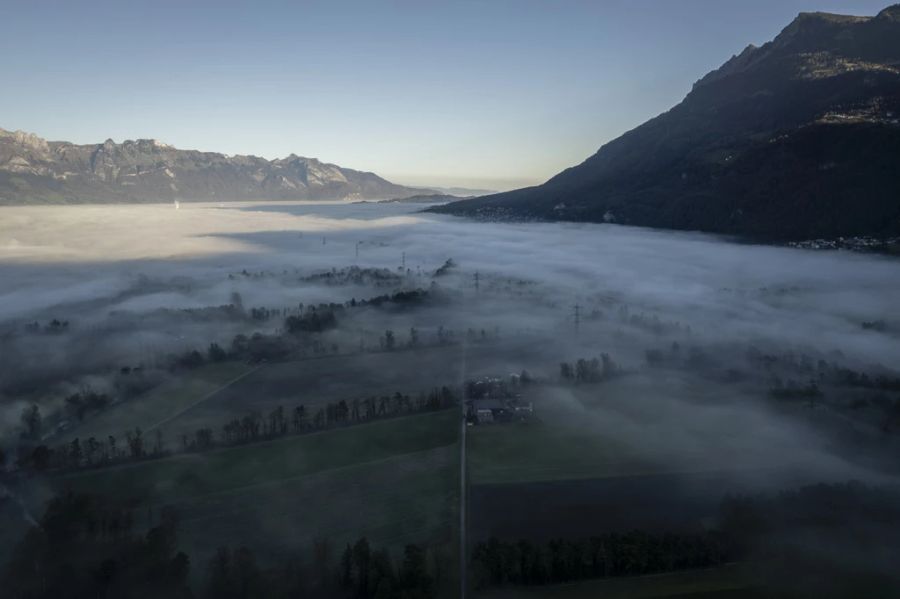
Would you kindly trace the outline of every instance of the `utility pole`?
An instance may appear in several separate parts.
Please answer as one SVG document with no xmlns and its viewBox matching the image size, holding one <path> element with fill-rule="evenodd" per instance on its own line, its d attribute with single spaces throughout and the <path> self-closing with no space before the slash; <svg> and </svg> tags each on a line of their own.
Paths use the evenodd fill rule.
<svg viewBox="0 0 900 599">
<path fill-rule="evenodd" d="M 580 309 L 581 309 L 580 305 L 576 303 L 573 308 L 574 310 L 574 316 L 575 332 L 577 333 L 579 329 L 580 321 Z"/>
<path fill-rule="evenodd" d="M 359 257 L 359 249 L 362 242 L 361 241 L 357 241 L 355 245 L 355 255 L 358 260 Z"/>
</svg>

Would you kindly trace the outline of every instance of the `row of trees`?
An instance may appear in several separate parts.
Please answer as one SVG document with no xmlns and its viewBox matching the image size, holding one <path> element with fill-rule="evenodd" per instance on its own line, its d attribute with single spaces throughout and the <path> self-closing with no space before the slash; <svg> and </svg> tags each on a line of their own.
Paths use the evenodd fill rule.
<svg viewBox="0 0 900 599">
<path fill-rule="evenodd" d="M 301 280 L 306 282 L 323 283 L 329 285 L 344 285 L 394 287 L 400 285 L 403 281 L 403 277 L 386 268 L 379 268 L 351 266 L 340 269 L 333 268 L 329 271 L 305 276 Z"/>
<path fill-rule="evenodd" d="M 338 583 L 345 596 L 360 599 L 369 599 L 387 597 L 425 598 L 435 596 L 435 587 L 443 583 L 444 573 L 443 565 L 444 555 L 432 561 L 433 569 L 429 568 L 426 550 L 421 546 L 407 545 L 404 550 L 402 560 L 396 568 L 389 552 L 385 550 L 373 550 L 366 538 L 361 538 L 356 543 L 347 545 L 340 559 L 338 569 Z"/>
<path fill-rule="evenodd" d="M 234 359 L 256 362 L 281 359 L 297 348 L 297 341 L 281 335 L 265 335 L 258 332 L 249 336 L 242 334 L 236 335 L 227 349 L 216 343 L 211 343 L 204 354 L 198 350 L 189 350 L 172 358 L 172 368 L 192 369 L 209 362 L 218 362 Z M 430 297 L 429 291 L 418 289 L 378 296 L 365 300 L 352 299 L 345 304 L 334 303 L 305 306 L 301 305 L 295 314 L 288 315 L 284 320 L 284 330 L 294 337 L 305 334 L 323 333 L 337 327 L 342 314 L 349 308 L 390 304 L 404 306 L 421 303 Z M 380 349 L 390 351 L 402 347 L 394 331 L 388 330 L 380 339 Z M 255 320 L 266 320 L 279 311 L 262 308 L 251 309 L 251 317 Z M 418 330 L 412 327 L 405 347 L 417 347 L 420 343 Z M 440 327 L 437 335 L 439 344 L 452 342 L 453 334 Z M 327 349 L 315 338 L 310 342 L 314 353 L 326 353 Z M 474 339 L 478 335 L 471 330 L 468 335 Z M 335 344 L 331 349 L 332 353 L 337 353 L 338 349 Z M 486 331 L 481 332 L 482 337 L 486 337 Z"/>
<path fill-rule="evenodd" d="M 68 330 L 69 326 L 69 320 L 61 320 L 54 318 L 42 327 L 38 321 L 29 322 L 24 325 L 24 330 L 29 333 L 46 333 L 55 334 L 62 333 Z"/>
<path fill-rule="evenodd" d="M 804 400 L 808 401 L 811 407 L 824 396 L 819 388 L 816 382 L 812 380 L 805 383 L 801 383 L 793 380 L 789 380 L 785 382 L 776 377 L 768 393 L 772 398 L 782 400 Z"/>
<path fill-rule="evenodd" d="M 52 423 L 66 417 L 82 421 L 89 415 L 103 410 L 113 403 L 114 399 L 109 393 L 96 391 L 89 385 L 82 385 L 79 391 L 70 394 L 63 399 L 63 410 L 47 422 L 37 404 L 31 404 L 24 407 L 20 415 L 20 438 L 28 444 L 40 440 Z M 116 395 L 120 397 L 128 397 L 147 390 L 148 386 L 153 386 L 145 378 L 137 375 L 143 374 L 143 368 L 122 367 L 115 385 Z"/>
<path fill-rule="evenodd" d="M 802 375 L 806 378 L 815 378 L 820 383 L 840 387 L 853 387 L 884 391 L 900 391 L 900 377 L 887 373 L 872 374 L 846 367 L 821 359 L 816 359 L 806 354 L 790 351 L 779 354 L 767 354 L 752 346 L 747 350 L 747 360 L 755 367 L 769 372 L 778 371 L 784 375 L 795 374 Z"/>
<path fill-rule="evenodd" d="M 473 579 L 477 587 L 507 584 L 536 585 L 568 582 L 585 579 L 642 575 L 716 566 L 727 562 L 731 556 L 729 544 L 722 534 L 714 532 L 691 534 L 656 534 L 638 531 L 623 533 L 611 533 L 578 540 L 555 539 L 542 544 L 526 540 L 510 542 L 492 538 L 475 546 L 472 553 Z"/>
<path fill-rule="evenodd" d="M 169 597 L 175 599 L 192 597 L 188 582 L 190 563 L 188 556 L 176 550 L 176 521 L 170 511 L 163 512 L 157 524 L 142 535 L 135 533 L 135 513 L 131 506 L 112 504 L 97 497 L 67 493 L 51 500 L 38 525 L 31 528 L 12 553 L 0 584 L 4 597 L 41 599 L 59 597 L 129 597 L 140 598 Z"/>
<path fill-rule="evenodd" d="M 236 445 L 271 439 L 292 434 L 303 434 L 341 426 L 360 424 L 378 419 L 450 408 L 458 403 L 457 395 L 451 388 L 445 386 L 413 396 L 397 392 L 392 395 L 374 396 L 331 402 L 318 406 L 314 411 L 303 404 L 287 409 L 283 406 L 278 406 L 265 415 L 255 412 L 231 420 L 223 426 L 219 444 L 212 428 L 200 428 L 191 439 L 186 435 L 182 439 L 183 448 L 187 451 L 201 451 L 217 445 Z"/>
<path fill-rule="evenodd" d="M 666 321 L 662 320 L 655 314 L 647 315 L 643 313 L 636 314 L 631 312 L 627 305 L 623 305 L 619 307 L 617 314 L 618 321 L 636 328 L 650 332 L 656 335 L 680 335 L 689 336 L 693 333 L 690 325 L 683 325 L 677 321 Z M 596 310 L 588 317 L 592 319 L 602 319 L 602 315 Z"/>
<path fill-rule="evenodd" d="M 619 370 L 617 366 L 608 354 L 603 353 L 600 358 L 586 359 L 579 359 L 573 364 L 566 362 L 560 363 L 560 378 L 563 382 L 584 383 L 596 383 L 608 380 L 617 374 Z"/>
<path fill-rule="evenodd" d="M 110 465 L 121 462 L 163 457 L 168 454 L 164 445 L 162 433 L 158 428 L 148 440 L 140 427 L 128 431 L 119 439 L 112 435 L 104 439 L 92 436 L 84 440 L 77 438 L 68 443 L 53 447 L 41 443 L 29 449 L 20 448 L 18 465 L 23 468 L 39 471 L 51 469 L 68 469 L 89 468 Z"/>
<path fill-rule="evenodd" d="M 217 446 L 226 446 L 250 443 L 277 438 L 290 434 L 302 434 L 408 414 L 445 409 L 458 404 L 458 397 L 451 388 L 444 386 L 414 396 L 397 392 L 393 394 L 333 402 L 318 406 L 314 411 L 301 404 L 289 410 L 280 405 L 265 415 L 255 412 L 231 420 L 224 425 L 218 440 L 213 428 L 199 428 L 193 436 L 185 435 L 181 438 L 182 451 L 204 451 Z M 165 447 L 162 431 L 157 428 L 148 440 L 139 427 L 126 432 L 120 440 L 110 434 L 106 439 L 91 437 L 85 440 L 77 438 L 70 442 L 56 447 L 41 444 L 20 453 L 19 466 L 37 471 L 52 469 L 72 469 L 100 467 L 122 462 L 165 457 L 172 452 Z M 29 426 L 35 427 L 40 415 L 36 407 L 27 411 Z"/>
<path fill-rule="evenodd" d="M 642 575 L 712 567 L 733 561 L 752 560 L 759 565 L 766 561 L 804 582 L 802 597 L 809 594 L 809 580 L 833 582 L 846 579 L 851 589 L 862 580 L 877 580 L 884 590 L 875 596 L 895 596 L 885 588 L 900 589 L 900 575 L 890 560 L 882 562 L 880 556 L 895 556 L 900 549 L 900 496 L 895 486 L 873 487 L 857 482 L 816 484 L 778 493 L 725 497 L 720 506 L 714 529 L 692 534 L 651 533 L 643 531 L 604 534 L 578 540 L 558 539 L 542 543 L 525 540 L 505 541 L 494 538 L 476 545 L 471 555 L 474 583 L 479 587 L 508 584 L 533 585 L 570 582 L 583 579 Z M 836 596 L 857 596 L 841 591 Z"/>
<path fill-rule="evenodd" d="M 327 540 L 315 540 L 310 554 L 286 559 L 275 567 L 260 562 L 249 548 L 220 547 L 199 576 L 191 577 L 192 559 L 178 548 L 178 520 L 173 510 L 164 509 L 155 517 L 148 511 L 149 520 L 145 533 L 138 532 L 137 520 L 140 506 L 114 503 L 96 496 L 67 493 L 52 499 L 37 526 L 32 527 L 15 549 L 0 579 L 3 597 L 37 599 L 65 597 L 86 597 L 134 599 L 168 598 L 251 599 L 265 598 L 428 599 L 435 596 L 441 584 L 446 584 L 445 557 L 418 545 L 407 545 L 398 560 L 386 549 L 372 547 L 364 537 L 349 546 L 338 559 Z"/>
<path fill-rule="evenodd" d="M 79 391 L 66 397 L 64 401 L 67 413 L 79 421 L 83 420 L 87 414 L 102 411 L 112 402 L 112 398 L 106 393 L 100 393 L 87 386 L 86 386 Z"/>
<path fill-rule="evenodd" d="M 307 333 L 320 333 L 335 328 L 338 323 L 338 315 L 344 311 L 343 305 L 339 304 L 334 304 L 326 306 L 311 307 L 305 312 L 301 314 L 288 316 L 283 323 L 286 331 L 292 334 Z"/>
</svg>

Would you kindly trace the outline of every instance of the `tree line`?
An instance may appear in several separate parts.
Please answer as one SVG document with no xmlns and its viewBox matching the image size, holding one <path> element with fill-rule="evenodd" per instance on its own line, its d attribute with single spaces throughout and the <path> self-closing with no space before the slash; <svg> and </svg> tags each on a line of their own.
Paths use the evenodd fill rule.
<svg viewBox="0 0 900 599">
<path fill-rule="evenodd" d="M 405 546 L 400 557 L 385 548 L 372 547 L 365 537 L 355 541 L 338 557 L 327 539 L 316 539 L 309 553 L 286 557 L 274 565 L 261 563 L 249 547 L 220 547 L 206 565 L 199 568 L 198 575 L 190 576 L 194 565 L 189 555 L 178 548 L 178 518 L 172 509 L 147 510 L 145 523 L 140 504 L 121 503 L 94 495 L 65 493 L 53 498 L 40 519 L 17 544 L 0 578 L 4 598 L 51 599 L 66 597 L 145 599 L 164 597 L 175 599 L 341 598 L 352 599 L 430 599 L 449 581 L 445 554 L 413 543 Z"/>
<path fill-rule="evenodd" d="M 643 575 L 711 567 L 726 563 L 732 557 L 728 542 L 720 532 L 707 532 L 692 534 L 656 534 L 643 531 L 632 531 L 623 533 L 609 533 L 576 540 L 556 539 L 541 543 L 528 540 L 504 541 L 494 538 L 477 544 L 471 554 L 473 582 L 477 588 L 507 584 L 522 585 L 538 585 L 570 582 L 587 579 Z"/>
<path fill-rule="evenodd" d="M 187 451 L 203 450 L 218 445 L 237 445 L 278 438 L 289 435 L 297 435 L 369 422 L 380 419 L 446 409 L 458 404 L 457 394 L 449 387 L 443 386 L 414 396 L 397 392 L 392 395 L 372 396 L 332 402 L 317 406 L 314 412 L 303 403 L 291 408 L 278 406 L 265 415 L 258 412 L 251 412 L 240 418 L 233 418 L 223 425 L 218 442 L 212 428 L 200 428 L 192 438 L 185 435 L 182 439 L 183 448 Z"/>
<path fill-rule="evenodd" d="M 126 431 L 120 438 L 110 434 L 107 438 L 91 436 L 84 440 L 76 438 L 70 442 L 53 447 L 43 444 L 39 444 L 26 450 L 23 446 L 19 450 L 17 464 L 20 468 L 41 472 L 52 469 L 72 469 L 102 467 L 128 461 L 161 458 L 171 454 L 165 447 L 162 430 L 156 429 L 150 438 L 146 437 L 140 426 Z"/>
<path fill-rule="evenodd" d="M 735 561 L 752 561 L 758 565 L 771 564 L 794 579 L 849 583 L 852 590 L 862 579 L 875 580 L 883 592 L 876 596 L 895 596 L 887 588 L 900 593 L 900 574 L 891 560 L 884 561 L 881 556 L 897 555 L 900 550 L 900 490 L 892 486 L 871 486 L 853 481 L 845 483 L 822 483 L 774 493 L 727 496 L 722 499 L 712 528 L 692 533 L 647 532 L 639 530 L 601 534 L 579 539 L 555 539 L 546 541 L 490 539 L 476 544 L 471 555 L 473 583 L 479 588 L 503 585 L 542 585 L 614 577 L 636 576 L 712 567 Z M 860 594 L 848 594 L 841 590 L 836 596 L 864 596 Z M 802 596 L 808 596 L 809 588 L 804 585 Z"/>
<path fill-rule="evenodd" d="M 192 435 L 182 435 L 181 450 L 186 452 L 203 451 L 217 447 L 238 445 L 270 440 L 292 434 L 297 435 L 368 422 L 381 419 L 450 408 L 458 403 L 457 393 L 449 387 L 442 386 L 414 395 L 396 392 L 392 395 L 373 396 L 330 402 L 311 409 L 302 404 L 289 408 L 278 406 L 265 415 L 255 411 L 230 420 L 223 425 L 218 437 L 215 430 L 208 427 L 200 428 Z M 92 436 L 85 440 L 79 438 L 53 448 L 41 443 L 26 452 L 20 452 L 18 466 L 33 470 L 94 468 L 125 462 L 166 457 L 174 452 L 165 445 L 162 431 L 157 428 L 149 438 L 137 427 L 128 431 L 120 438 L 110 435 L 105 439 Z M 36 406 L 25 413 L 40 419 Z"/>
<path fill-rule="evenodd" d="M 572 383 L 596 383 L 608 380 L 616 375 L 619 371 L 618 367 L 607 353 L 603 353 L 600 358 L 585 359 L 583 358 L 579 359 L 574 363 L 562 362 L 559 369 L 561 381 Z"/>
</svg>

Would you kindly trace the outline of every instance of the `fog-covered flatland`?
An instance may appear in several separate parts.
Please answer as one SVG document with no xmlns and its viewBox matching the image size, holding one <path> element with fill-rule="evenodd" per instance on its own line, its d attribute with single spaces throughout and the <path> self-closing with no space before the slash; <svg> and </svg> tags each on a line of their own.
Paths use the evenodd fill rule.
<svg viewBox="0 0 900 599">
<path fill-rule="evenodd" d="M 245 312 L 257 307 L 275 310 L 362 299 L 400 290 L 438 286 L 445 299 L 402 311 L 365 308 L 346 315 L 324 343 L 341 354 L 376 347 L 385 329 L 396 331 L 400 346 L 414 326 L 426 345 L 442 326 L 449 331 L 484 330 L 506 344 L 503 352 L 489 351 L 466 362 L 473 373 L 504 375 L 524 369 L 555 380 L 559 362 L 608 354 L 628 376 L 606 385 L 607 402 L 592 391 L 555 390 L 556 413 L 573 408 L 626 409 L 612 433 L 642 435 L 660 419 L 663 435 L 692 445 L 689 455 L 705 452 L 698 439 L 732 426 L 751 447 L 756 454 L 777 439 L 794 439 L 767 410 L 761 417 L 758 399 L 777 383 L 802 385 L 843 368 L 889 378 L 900 361 L 900 262 L 879 256 L 746 245 L 715 237 L 608 225 L 478 223 L 417 212 L 418 206 L 386 204 L 247 203 L 134 206 L 3 207 L 0 222 L 0 313 L 6 366 L 0 379 L 4 430 L 14 436 L 24 404 L 46 405 L 45 417 L 60 409 L 63 398 L 78 388 L 112 389 L 120 368 L 144 365 L 142 389 L 174 384 L 164 358 L 216 342 L 226 349 L 236 334 L 281 332 L 284 318 L 252 319 L 211 309 L 232 303 L 238 293 Z M 375 356 L 303 366 L 295 377 L 291 367 L 273 365 L 198 407 L 212 412 L 220 404 L 239 411 L 247 390 L 259 391 L 257 400 L 265 410 L 294 393 L 336 398 L 350 396 L 356 383 L 362 396 L 420 377 L 411 388 L 458 378 L 460 351 L 443 348 L 431 363 L 426 350 L 394 359 Z M 351 267 L 390 270 L 388 279 L 316 276 Z M 197 392 L 199 399 L 248 370 L 247 364 L 235 364 Z M 170 408 L 148 409 L 148 427 L 194 404 L 188 395 Z M 79 434 L 78 427 L 116 417 L 114 412 L 87 416 L 81 424 L 66 416 L 67 440 Z M 854 415 L 871 427 L 883 424 L 870 406 Z M 716 427 L 683 415 L 683 399 L 693 412 L 715 418 Z M 52 319 L 69 322 L 61 334 L 44 334 Z M 443 276 L 432 276 L 450 258 L 456 265 Z M 661 434 L 652 434 L 641 445 L 656 445 Z M 580 329 L 575 333 L 574 306 L 578 305 Z M 119 408 L 142 413 L 141 405 Z M 23 328 L 37 322 L 38 332 Z"/>
<path fill-rule="evenodd" d="M 419 212 L 422 206 L 398 203 L 194 203 L 132 206 L 0 207 L 0 440 L 10 473 L 4 515 L 19 532 L 52 494 L 68 487 L 107 489 L 159 507 L 176 496 L 187 524 L 188 544 L 204 562 L 229 529 L 246 544 L 260 527 L 269 532 L 258 548 L 263 554 L 299 548 L 325 533 L 347 540 L 364 533 L 388 546 L 414 541 L 452 545 L 455 531 L 457 417 L 430 420 L 450 427 L 417 442 L 414 405 L 441 385 L 461 392 L 463 380 L 527 372 L 535 382 L 519 391 L 536 409 L 529 423 L 469 429 L 474 538 L 600 534 L 618 524 L 657 530 L 696 530 L 709 525 L 724 494 L 772 492 L 813 483 L 854 481 L 895 486 L 900 412 L 900 261 L 876 255 L 751 245 L 712 236 L 609 225 L 475 222 Z M 316 428 L 315 437 L 277 441 L 318 467 L 285 474 L 281 449 L 275 461 L 239 423 L 255 412 L 263 440 Z M 205 467 L 231 454 L 253 477 L 217 477 Z M 412 441 L 364 451 L 365 429 Z M 37 477 L 24 481 L 15 474 L 33 468 L 38 444 L 55 452 Z M 567 380 L 559 364 L 593 360 L 603 369 Z M 340 426 L 391 417 L 388 421 L 335 431 L 312 422 L 317 411 Z M 342 521 L 335 505 L 374 517 Z M 139 427 L 145 442 L 131 464 L 131 440 Z M 402 505 L 414 506 L 416 526 L 403 525 Z M 347 467 L 365 479 L 364 487 L 347 487 Z M 421 495 L 418 503 L 401 498 L 404 481 Z M 219 514 L 227 514 L 228 528 L 201 525 Z M 288 508 L 295 494 L 306 502 L 302 517 Z M 341 402 L 354 414 L 345 421 L 331 412 Z M 38 407 L 40 424 L 31 430 L 25 413 Z M 334 455 L 342 439 L 352 439 L 347 455 Z M 510 510 L 510 496 L 533 499 Z M 383 495 L 376 481 L 389 470 Z M 546 506 L 538 520 L 530 503 Z M 15 535 L 0 540 L 8 552 Z"/>
</svg>

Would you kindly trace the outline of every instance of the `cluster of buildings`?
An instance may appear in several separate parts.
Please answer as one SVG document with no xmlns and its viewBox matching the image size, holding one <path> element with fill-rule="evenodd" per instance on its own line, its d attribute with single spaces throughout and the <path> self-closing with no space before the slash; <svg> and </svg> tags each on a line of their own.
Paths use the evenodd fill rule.
<svg viewBox="0 0 900 599">
<path fill-rule="evenodd" d="M 533 404 L 522 399 L 521 392 L 522 381 L 519 375 L 514 374 L 506 379 L 488 377 L 466 382 L 466 416 L 468 425 L 480 425 L 529 420 L 534 415 Z"/>
<path fill-rule="evenodd" d="M 821 250 L 831 250 L 844 249 L 856 251 L 877 251 L 900 244 L 900 238 L 894 238 L 882 239 L 865 236 L 859 236 L 855 237 L 840 237 L 836 239 L 817 239 L 793 242 L 789 242 L 788 245 L 795 248 Z"/>
</svg>

